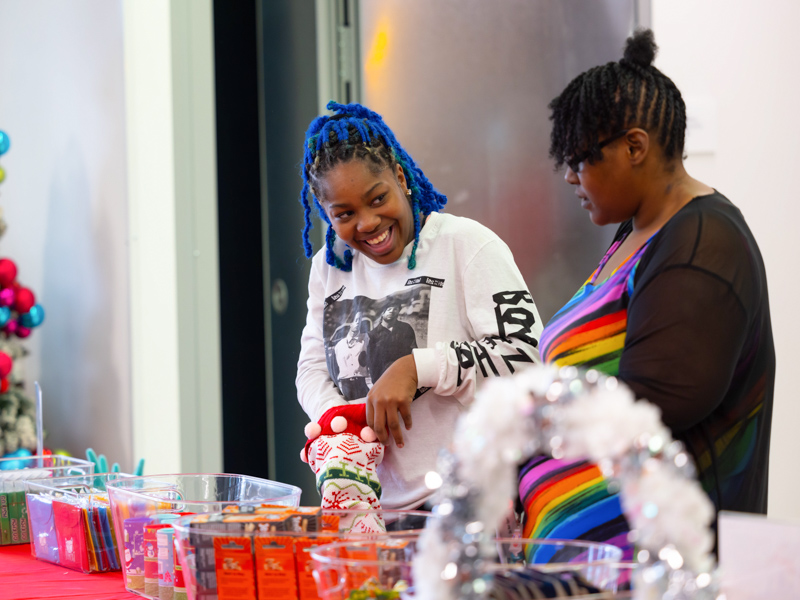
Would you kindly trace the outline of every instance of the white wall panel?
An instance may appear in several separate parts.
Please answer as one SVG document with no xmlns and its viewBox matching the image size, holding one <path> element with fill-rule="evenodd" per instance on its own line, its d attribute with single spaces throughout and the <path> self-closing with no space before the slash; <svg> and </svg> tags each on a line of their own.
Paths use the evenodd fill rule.
<svg viewBox="0 0 800 600">
<path fill-rule="evenodd" d="M 661 48 L 655 64 L 675 81 L 684 96 L 698 98 L 715 106 L 712 117 L 716 122 L 715 150 L 694 155 L 690 152 L 686 165 L 689 173 L 722 192 L 741 209 L 758 242 L 766 264 L 777 359 L 777 370 L 770 464 L 769 514 L 781 518 L 800 518 L 800 480 L 797 476 L 796 456 L 800 455 L 800 404 L 794 378 L 800 357 L 797 341 L 800 336 L 800 324 L 795 303 L 800 291 L 800 282 L 795 274 L 798 252 L 796 244 L 800 210 L 792 175 L 800 159 L 800 113 L 796 107 L 800 84 L 796 75 L 800 70 L 800 41 L 795 28 L 800 19 L 800 3 L 789 1 L 755 4 L 747 0 L 653 0 L 653 26 L 657 43 Z"/>
<path fill-rule="evenodd" d="M 132 468 L 128 280 L 126 153 L 121 1 L 115 0 L 0 0 L 0 128 L 9 134 L 13 147 L 0 161 L 7 173 L 6 183 L 0 184 L 0 202 L 10 228 L 0 242 L 0 254 L 17 261 L 20 282 L 33 288 L 46 312 L 46 322 L 25 342 L 31 353 L 26 360 L 27 381 L 40 380 L 44 397 L 44 423 L 49 435 L 45 445 L 82 455 L 88 445 L 128 468 Z"/>
<path fill-rule="evenodd" d="M 5 210 L 10 230 L 0 242 L 0 254 L 18 262 L 20 280 L 37 292 L 48 318 L 29 340 L 28 381 L 39 380 L 44 390 L 47 445 L 81 455 L 89 445 L 130 470 L 139 457 L 146 458 L 146 472 L 222 470 L 221 437 L 213 45 L 211 0 L 0 0 L 0 127 L 10 135 L 13 149 L 0 160 L 9 175 L 0 189 L 0 204 Z"/>
</svg>

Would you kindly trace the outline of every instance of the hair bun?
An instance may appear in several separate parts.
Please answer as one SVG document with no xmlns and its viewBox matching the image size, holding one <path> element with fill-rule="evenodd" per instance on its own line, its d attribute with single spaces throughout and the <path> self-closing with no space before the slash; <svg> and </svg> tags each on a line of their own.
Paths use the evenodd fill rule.
<svg viewBox="0 0 800 600">
<path fill-rule="evenodd" d="M 651 65 L 659 47 L 655 44 L 653 31 L 649 29 L 637 29 L 631 37 L 627 38 L 624 52 L 623 59 L 631 63 L 646 67 Z"/>
</svg>

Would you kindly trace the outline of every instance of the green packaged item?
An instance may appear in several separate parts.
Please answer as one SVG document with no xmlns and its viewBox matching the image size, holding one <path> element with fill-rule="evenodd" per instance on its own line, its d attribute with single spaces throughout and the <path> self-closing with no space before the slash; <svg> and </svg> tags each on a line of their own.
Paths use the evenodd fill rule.
<svg viewBox="0 0 800 600">
<path fill-rule="evenodd" d="M 7 545 L 11 543 L 11 534 L 9 516 L 8 493 L 4 492 L 0 492 L 0 545 Z"/>
<path fill-rule="evenodd" d="M 9 521 L 11 533 L 11 543 L 16 544 L 29 543 L 27 516 L 27 512 L 25 502 L 25 492 L 21 491 L 13 492 L 7 494 L 8 500 L 8 507 Z"/>
<path fill-rule="evenodd" d="M 14 544 L 30 543 L 29 523 L 25 493 L 27 484 L 41 480 L 50 480 L 57 477 L 88 475 L 93 474 L 94 466 L 90 461 L 57 455 L 0 458 L 0 546 Z"/>
</svg>

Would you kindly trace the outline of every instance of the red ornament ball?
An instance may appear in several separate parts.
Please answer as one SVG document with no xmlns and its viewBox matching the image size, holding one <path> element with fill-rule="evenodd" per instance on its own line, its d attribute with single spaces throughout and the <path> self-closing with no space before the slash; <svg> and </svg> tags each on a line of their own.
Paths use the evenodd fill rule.
<svg viewBox="0 0 800 600">
<path fill-rule="evenodd" d="M 13 365 L 13 361 L 11 357 L 6 353 L 0 351 L 0 378 L 5 379 L 10 374 Z"/>
<path fill-rule="evenodd" d="M 19 325 L 16 328 L 16 335 L 20 338 L 26 338 L 30 335 L 32 330 L 29 328 Z"/>
<path fill-rule="evenodd" d="M 8 287 L 13 283 L 17 275 L 17 268 L 14 262 L 9 259 L 0 259 L 0 287 Z"/>
<path fill-rule="evenodd" d="M 36 303 L 34 294 L 30 289 L 22 287 L 16 292 L 14 304 L 14 309 L 20 314 L 29 312 L 30 310 Z"/>
<path fill-rule="evenodd" d="M 8 391 L 9 387 L 9 382 L 7 378 L 4 378 L 0 379 L 0 393 L 4 393 Z"/>
</svg>

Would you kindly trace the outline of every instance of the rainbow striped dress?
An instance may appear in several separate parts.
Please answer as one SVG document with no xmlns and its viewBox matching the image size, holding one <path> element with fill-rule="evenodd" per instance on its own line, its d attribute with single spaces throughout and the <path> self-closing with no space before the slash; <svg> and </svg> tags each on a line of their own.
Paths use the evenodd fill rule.
<svg viewBox="0 0 800 600">
<path fill-rule="evenodd" d="M 524 506 L 526 519 L 523 533 L 525 537 L 571 539 L 580 539 L 612 543 L 626 550 L 626 558 L 630 558 L 632 549 L 627 540 L 629 528 L 623 515 L 618 496 L 607 491 L 607 483 L 597 467 L 590 463 L 559 460 L 538 455 L 528 462 L 520 472 L 520 498 Z M 610 375 L 617 375 L 619 362 L 625 340 L 627 317 L 627 303 L 633 287 L 633 277 L 640 258 L 648 246 L 650 240 L 630 256 L 603 282 L 596 282 L 597 276 L 625 238 L 621 237 L 611 245 L 597 268 L 569 302 L 557 312 L 545 328 L 540 339 L 540 349 L 543 360 L 561 366 L 570 365 L 596 369 Z"/>
<path fill-rule="evenodd" d="M 541 357 L 544 361 L 562 366 L 579 366 L 587 369 L 592 368 L 609 375 L 618 375 L 619 360 L 625 343 L 627 319 L 627 308 L 633 289 L 634 277 L 639 261 L 653 237 L 627 258 L 604 282 L 597 283 L 595 279 L 626 237 L 622 237 L 612 244 L 597 268 L 569 302 L 556 313 L 544 330 L 540 342 Z"/>
</svg>

